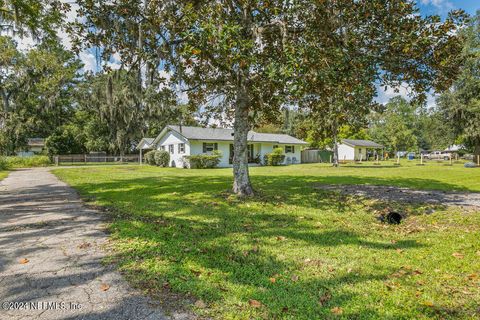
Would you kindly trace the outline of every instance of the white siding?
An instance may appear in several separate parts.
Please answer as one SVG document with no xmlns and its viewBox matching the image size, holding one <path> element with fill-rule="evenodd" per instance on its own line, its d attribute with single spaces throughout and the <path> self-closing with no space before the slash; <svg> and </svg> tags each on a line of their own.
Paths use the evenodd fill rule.
<svg viewBox="0 0 480 320">
<path fill-rule="evenodd" d="M 348 160 L 354 160 L 355 158 L 355 149 L 352 147 L 348 145 L 344 144 L 339 144 L 338 147 L 338 151 L 339 161 Z"/>
<path fill-rule="evenodd" d="M 173 131 L 168 131 L 157 144 L 157 149 L 160 150 L 162 145 L 168 153 L 170 144 L 174 146 L 173 154 L 170 154 L 170 166 L 174 166 L 182 169 L 185 166 L 183 158 L 184 156 L 189 155 L 203 154 L 203 143 L 217 143 L 219 152 L 220 150 L 222 157 L 218 167 L 229 167 L 233 166 L 229 163 L 230 145 L 234 142 L 222 141 L 212 141 L 188 140 L 179 134 Z M 273 151 L 273 146 L 276 145 L 285 151 L 285 144 L 263 143 L 253 143 L 254 147 L 254 156 L 260 155 L 260 157 L 263 164 L 264 155 Z M 301 161 L 301 145 L 294 145 L 294 153 L 285 153 L 285 164 L 300 163 Z M 178 153 L 178 144 L 183 143 L 185 144 L 185 153 L 181 154 Z"/>
<path fill-rule="evenodd" d="M 229 167 L 229 147 L 230 143 L 225 141 L 196 141 L 192 140 L 191 142 L 190 140 L 191 150 L 191 154 L 195 155 L 196 154 L 203 154 L 203 144 L 204 142 L 209 143 L 217 143 L 218 145 L 218 151 L 220 151 L 222 155 L 222 157 L 220 162 L 219 167 Z"/>
<path fill-rule="evenodd" d="M 165 135 L 159 142 L 156 149 L 160 150 L 163 145 L 168 153 L 169 149 L 168 146 L 173 144 L 174 148 L 173 153 L 170 154 L 170 162 L 169 166 L 174 166 L 180 168 L 184 168 L 183 156 L 190 154 L 190 144 L 187 139 L 175 132 L 169 130 Z M 181 154 L 178 153 L 178 144 L 183 143 L 185 144 L 185 153 Z"/>
<path fill-rule="evenodd" d="M 360 160 L 365 161 L 367 156 L 367 148 L 365 147 L 355 147 L 355 160 Z"/>
<path fill-rule="evenodd" d="M 356 160 L 356 161 L 360 160 L 365 161 L 367 156 L 367 148 L 365 147 L 354 147 L 344 144 L 339 144 L 338 146 L 339 160 L 341 161 L 346 160 L 351 161 Z"/>
</svg>

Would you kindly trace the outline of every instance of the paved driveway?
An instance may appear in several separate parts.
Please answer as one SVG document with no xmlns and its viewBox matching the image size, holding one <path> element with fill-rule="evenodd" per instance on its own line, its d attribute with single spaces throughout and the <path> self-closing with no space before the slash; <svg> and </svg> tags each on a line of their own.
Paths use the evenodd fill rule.
<svg viewBox="0 0 480 320">
<path fill-rule="evenodd" d="M 0 319 L 163 319 L 167 318 L 155 303 L 132 289 L 113 268 L 101 263 L 106 254 L 104 249 L 107 241 L 101 214 L 83 206 L 75 191 L 60 181 L 45 168 L 16 171 L 0 183 Z M 187 316 L 179 313 L 173 318 L 183 318 Z"/>
</svg>

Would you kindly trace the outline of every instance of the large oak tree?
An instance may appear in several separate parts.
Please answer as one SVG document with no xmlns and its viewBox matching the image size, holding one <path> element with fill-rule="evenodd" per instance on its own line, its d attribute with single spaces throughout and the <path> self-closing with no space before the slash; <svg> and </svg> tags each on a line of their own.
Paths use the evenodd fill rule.
<svg viewBox="0 0 480 320">
<path fill-rule="evenodd" d="M 120 56 L 123 66 L 146 76 L 141 85 L 148 87 L 148 79 L 165 73 L 169 74 L 169 86 L 186 92 L 190 104 L 203 106 L 205 112 L 233 120 L 234 131 L 233 191 L 241 195 L 253 195 L 253 190 L 249 178 L 247 154 L 247 133 L 259 119 L 275 119 L 286 104 L 302 104 L 321 120 L 328 119 L 328 127 L 333 129 L 363 118 L 373 106 L 372 101 L 378 84 L 398 85 L 403 82 L 411 84 L 418 93 L 433 87 L 439 89 L 447 87 L 450 79 L 455 73 L 455 58 L 458 51 L 454 31 L 457 26 L 453 16 L 442 24 L 439 17 L 422 18 L 412 1 L 403 0 L 315 1 L 236 0 L 200 1 L 146 0 L 142 2 L 123 0 L 109 2 L 90 0 L 79 0 L 81 20 L 71 29 L 77 36 L 77 46 L 96 46 L 107 61 L 114 55 Z"/>
</svg>

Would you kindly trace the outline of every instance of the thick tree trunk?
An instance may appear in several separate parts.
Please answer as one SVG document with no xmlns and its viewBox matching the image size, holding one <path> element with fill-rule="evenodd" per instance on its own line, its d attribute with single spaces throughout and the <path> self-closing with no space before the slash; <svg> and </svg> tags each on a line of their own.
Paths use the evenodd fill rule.
<svg viewBox="0 0 480 320">
<path fill-rule="evenodd" d="M 334 167 L 338 167 L 339 165 L 339 158 L 338 149 L 337 128 L 337 124 L 335 120 L 333 131 L 333 139 L 334 145 L 333 165 Z"/>
<path fill-rule="evenodd" d="M 475 145 L 474 150 L 474 162 L 477 163 L 478 163 L 478 162 L 480 155 L 480 144 L 478 141 Z"/>
<path fill-rule="evenodd" d="M 240 89 L 238 94 L 234 117 L 234 145 L 233 168 L 234 179 L 233 186 L 233 191 L 240 196 L 251 196 L 254 194 L 249 175 L 247 150 L 248 144 L 247 140 L 249 128 L 248 111 L 248 99 L 245 90 Z"/>
</svg>

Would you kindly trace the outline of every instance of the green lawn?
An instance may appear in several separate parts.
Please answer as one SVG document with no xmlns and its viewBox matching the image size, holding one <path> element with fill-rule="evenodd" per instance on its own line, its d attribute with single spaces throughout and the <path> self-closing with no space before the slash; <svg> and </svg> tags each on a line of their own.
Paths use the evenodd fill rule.
<svg viewBox="0 0 480 320">
<path fill-rule="evenodd" d="M 0 170 L 0 181 L 7 177 L 9 173 L 9 171 L 4 171 Z"/>
<path fill-rule="evenodd" d="M 112 258 L 134 284 L 160 299 L 176 294 L 191 298 L 197 304 L 192 307 L 198 314 L 220 319 L 284 318 L 291 319 L 325 319 L 334 318 L 357 319 L 470 319 L 480 317 L 480 212 L 437 208 L 433 214 L 425 214 L 427 207 L 390 205 L 409 214 L 405 222 L 398 226 L 384 225 L 374 218 L 386 204 L 319 191 L 314 188 L 317 183 L 382 184 L 428 189 L 480 191 L 480 169 L 465 169 L 460 163 L 451 167 L 432 162 L 422 167 L 405 163 L 401 167 L 361 165 L 337 168 L 321 165 L 305 165 L 251 168 L 252 180 L 259 196 L 244 202 L 228 192 L 231 184 L 231 169 L 193 170 L 133 166 L 60 169 L 54 170 L 58 176 L 79 190 L 85 198 L 97 205 L 107 206 L 112 217 L 111 229 L 114 248 Z"/>
</svg>

